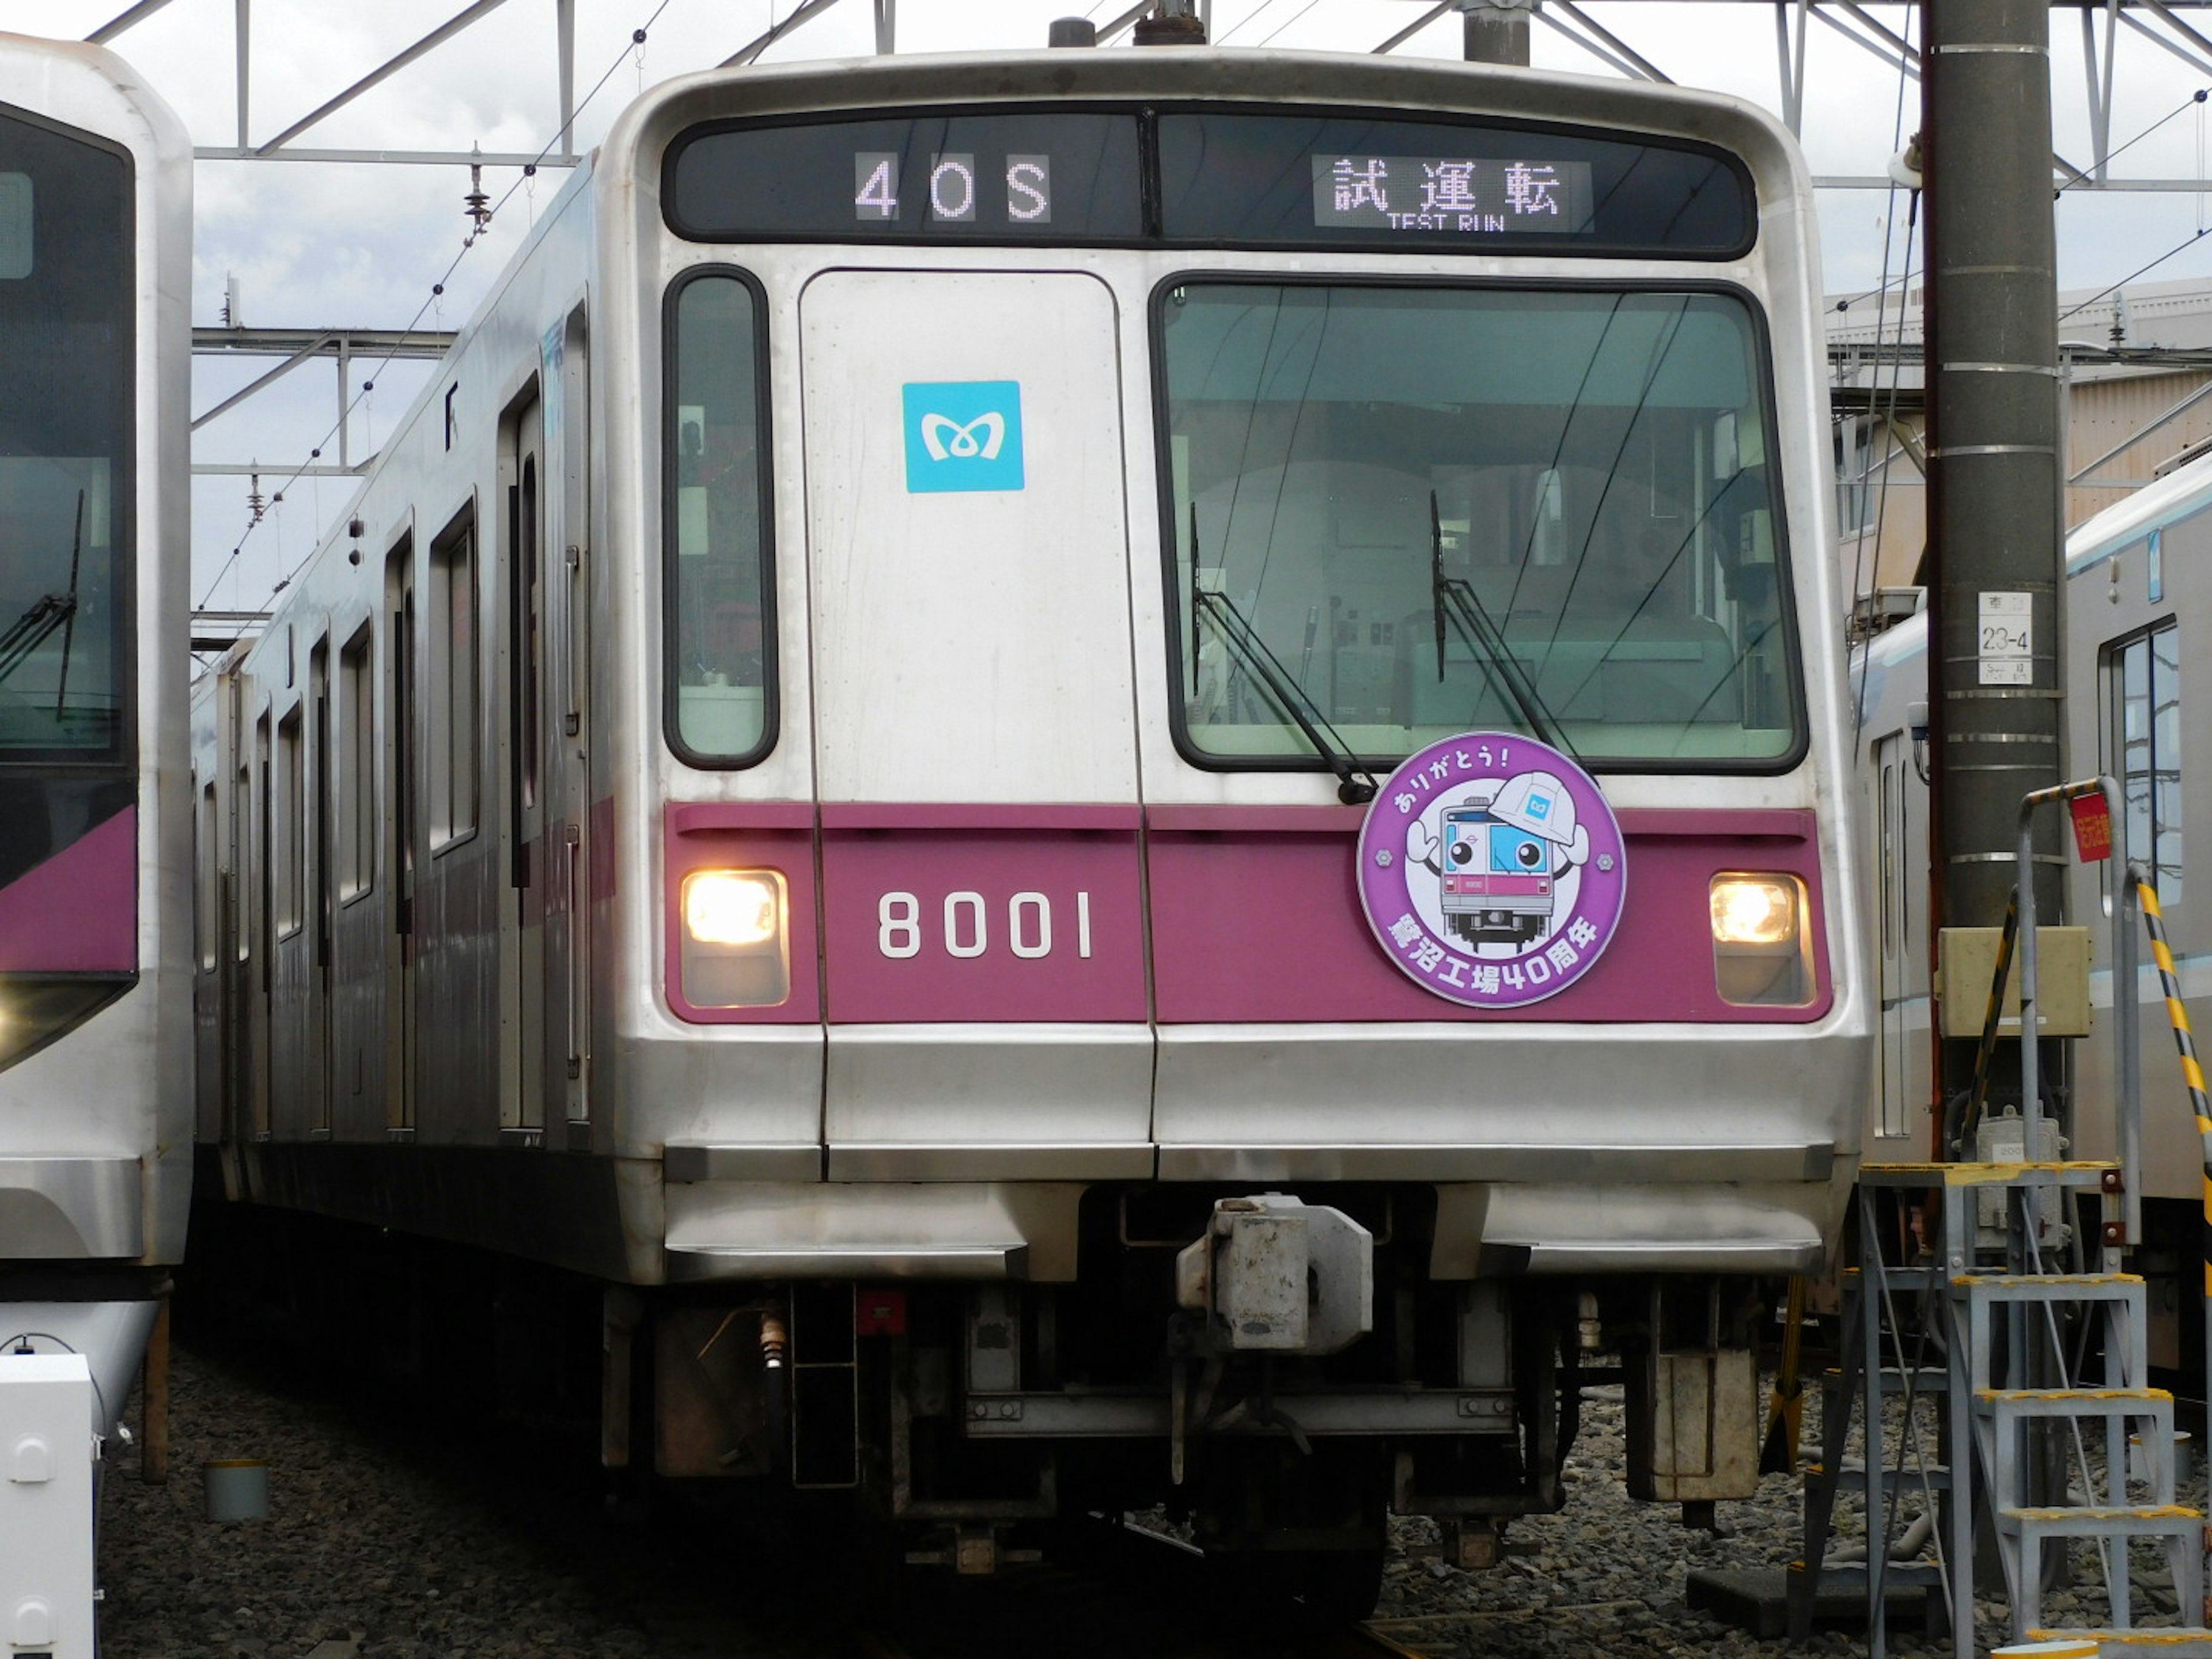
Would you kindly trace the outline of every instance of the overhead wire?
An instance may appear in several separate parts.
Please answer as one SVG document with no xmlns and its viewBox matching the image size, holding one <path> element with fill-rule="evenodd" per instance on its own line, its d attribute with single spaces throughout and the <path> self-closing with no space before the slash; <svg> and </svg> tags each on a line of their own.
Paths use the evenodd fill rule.
<svg viewBox="0 0 2212 1659">
<path fill-rule="evenodd" d="M 587 109 L 634 50 L 644 44 L 649 31 L 674 0 L 660 0 L 645 22 L 633 29 L 627 41 L 586 94 L 568 111 L 566 123 L 540 149 L 467 236 L 398 337 L 401 342 L 414 332 L 426 314 L 442 299 L 447 283 L 499 215 L 565 136 L 573 133 L 574 119 Z M 398 359 L 397 342 L 374 367 L 304 462 L 285 477 L 272 495 L 271 507 L 283 503 L 285 491 L 302 477 L 351 418 L 357 406 L 373 393 L 377 379 Z M 204 609 L 223 578 L 238 562 L 261 520 L 250 519 L 234 549 L 210 580 L 195 609 Z M 320 546 L 319 528 L 307 553 L 282 575 L 269 592 L 271 599 L 283 592 Z M 771 41 L 784 25 L 771 31 Z"/>
</svg>

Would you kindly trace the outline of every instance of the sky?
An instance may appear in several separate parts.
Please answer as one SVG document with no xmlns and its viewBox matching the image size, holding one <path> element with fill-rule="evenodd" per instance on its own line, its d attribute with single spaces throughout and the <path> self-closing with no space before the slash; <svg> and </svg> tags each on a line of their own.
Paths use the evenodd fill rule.
<svg viewBox="0 0 2212 1659">
<path fill-rule="evenodd" d="M 193 322 L 213 325 L 234 282 L 243 322 L 259 326 L 459 327 L 561 184 L 555 169 L 523 182 L 514 168 L 486 167 L 483 186 L 501 205 L 489 229 L 464 256 L 465 167 L 208 161 L 197 168 Z M 465 0 L 176 0 L 112 42 L 176 108 L 198 145 L 235 144 L 237 17 L 250 15 L 249 140 L 261 143 L 461 10 Z M 354 487 L 346 478 L 285 480 L 318 444 L 333 455 L 339 398 L 332 368 L 311 365 L 200 429 L 195 461 L 263 464 L 264 517 L 253 524 L 245 478 L 194 481 L 194 600 L 213 609 L 259 609 L 343 507 Z M 295 141 L 304 147 L 539 152 L 558 126 L 553 0 L 513 0 Z M 791 15 L 800 0 L 575 0 L 578 147 L 588 149 L 630 99 L 662 79 L 715 64 Z M 2098 289 L 2126 280 L 2212 279 L 2212 197 L 2179 192 L 2065 195 L 2057 207 L 2061 289 Z M 1681 84 L 1725 90 L 1778 112 L 1782 99 L 1771 6 L 1585 0 L 1586 11 Z M 1879 176 L 1917 123 L 1918 86 L 1817 22 L 1811 30 L 1802 138 L 1815 175 Z M 2212 76 L 2123 29 L 2117 55 L 2112 143 L 2136 143 L 2114 164 L 2119 176 L 2206 177 L 2208 105 L 2192 101 Z M 1419 17 L 1429 0 L 1212 0 L 1213 40 L 1229 46 L 1365 52 Z M 1126 0 L 896 0 L 901 52 L 1042 46 L 1056 15 L 1115 16 Z M 1907 198 L 1899 191 L 1826 191 L 1820 212 L 1828 292 L 1865 295 L 1904 264 Z M 2091 153 L 2085 53 L 2075 13 L 2053 12 L 2054 148 L 2073 162 Z M 843 1 L 775 43 L 763 62 L 842 56 L 873 50 L 870 0 Z M 377 386 L 356 403 L 349 438 L 356 460 L 387 435 L 424 380 L 427 366 L 356 367 Z M 0 29 L 80 39 L 125 10 L 129 0 L 0 0 Z M 1541 22 L 1531 34 L 1537 68 L 1608 76 L 1618 74 Z M 205 411 L 270 365 L 199 361 L 193 408 Z M 1459 20 L 1447 15 L 1396 48 L 1399 54 L 1457 58 Z M 1904 6 L 1869 5 L 1869 13 L 1899 32 L 1911 27 Z"/>
</svg>

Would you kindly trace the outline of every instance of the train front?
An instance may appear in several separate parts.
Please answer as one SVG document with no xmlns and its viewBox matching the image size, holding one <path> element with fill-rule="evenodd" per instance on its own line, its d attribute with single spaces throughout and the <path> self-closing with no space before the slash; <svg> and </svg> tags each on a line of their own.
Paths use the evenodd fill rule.
<svg viewBox="0 0 2212 1659">
<path fill-rule="evenodd" d="M 647 848 L 617 903 L 635 974 L 594 1097 L 635 1157 L 662 1157 L 658 1461 L 673 1474 L 789 1470 L 800 1486 L 858 1486 L 967 1569 L 986 1568 L 1045 1516 L 1168 1503 L 1209 1547 L 1291 1566 L 1310 1589 L 1370 1580 L 1387 1509 L 1438 1516 L 1469 1565 L 1492 1558 L 1506 1517 L 1553 1504 L 1583 1368 L 1621 1359 L 1633 1411 L 1632 1483 L 1643 1496 L 1702 1504 L 1750 1489 L 1757 1277 L 1816 1269 L 1850 1177 L 1869 1040 L 1844 767 L 1808 182 L 1784 137 L 1733 102 L 1547 76 L 1268 53 L 1066 51 L 1044 58 L 896 61 L 684 82 L 626 117 L 607 154 L 638 179 L 607 234 L 653 275 L 628 322 L 641 346 L 638 529 L 654 548 L 629 708 Z"/>
<path fill-rule="evenodd" d="M 182 1255 L 191 1162 L 190 787 L 184 775 L 190 154 L 183 127 L 118 59 L 100 48 L 0 34 L 0 1346 L 86 1352 L 110 1420 L 120 1412 L 154 1316 L 163 1268 Z"/>
</svg>

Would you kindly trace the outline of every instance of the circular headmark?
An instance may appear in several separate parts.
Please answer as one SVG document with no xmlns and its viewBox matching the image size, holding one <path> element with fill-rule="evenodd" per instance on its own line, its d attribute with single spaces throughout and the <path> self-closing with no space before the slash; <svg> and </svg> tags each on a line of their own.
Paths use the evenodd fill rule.
<svg viewBox="0 0 2212 1659">
<path fill-rule="evenodd" d="M 1437 742 L 1413 755 L 1394 772 L 1369 808 L 1358 845 L 1362 906 L 1378 943 L 1399 970 L 1434 994 L 1471 1007 L 1510 1008 L 1555 995 L 1587 973 L 1609 945 L 1622 912 L 1626 871 L 1622 833 L 1596 783 L 1574 760 L 1543 742 L 1515 733 L 1474 732 Z"/>
</svg>

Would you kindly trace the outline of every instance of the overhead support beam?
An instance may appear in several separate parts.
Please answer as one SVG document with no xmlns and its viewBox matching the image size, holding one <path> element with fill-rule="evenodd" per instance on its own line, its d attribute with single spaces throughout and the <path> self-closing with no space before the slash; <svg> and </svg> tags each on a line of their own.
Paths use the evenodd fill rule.
<svg viewBox="0 0 2212 1659">
<path fill-rule="evenodd" d="M 280 149 L 292 138 L 311 128 L 505 3 L 507 0 L 477 0 L 471 5 L 274 137 L 258 148 L 255 154 L 265 155 Z M 241 100 L 240 147 L 247 143 L 244 125 L 244 110 Z"/>
<path fill-rule="evenodd" d="M 1669 85 L 1675 84 L 1672 79 L 1586 14 L 1571 0 L 1551 0 L 1537 14 L 1573 42 L 1630 76 Z M 1559 21 L 1562 15 L 1572 21 L 1572 28 Z"/>
<path fill-rule="evenodd" d="M 444 356 L 457 337 L 456 331 L 414 330 L 238 328 L 210 326 L 192 330 L 194 356 L 283 356 L 307 350 L 333 356 L 343 352 L 398 359 L 431 359 Z"/>
<path fill-rule="evenodd" d="M 2111 145 L 2111 127 L 2119 0 L 2106 0 L 2104 19 L 2105 27 L 2101 55 L 2098 43 L 2095 15 L 2085 6 L 2080 15 L 2092 145 L 2091 175 L 2100 184 L 2106 180 Z"/>
<path fill-rule="evenodd" d="M 1915 82 L 1921 75 L 1917 52 L 1906 41 L 1852 4 L 1838 8 L 1871 30 L 1873 39 L 1853 29 L 1820 7 L 1813 7 L 1810 15 L 1848 40 Z"/>
<path fill-rule="evenodd" d="M 574 33 L 575 0 L 556 0 L 556 68 L 560 127 L 555 148 L 560 161 L 571 162 L 574 160 Z"/>
<path fill-rule="evenodd" d="M 236 141 L 239 149 L 246 149 L 249 143 L 251 69 L 250 46 L 251 0 L 235 0 L 234 18 Z"/>
<path fill-rule="evenodd" d="M 1775 9 L 1779 79 L 1784 123 L 1793 135 L 1802 134 L 1808 28 L 1807 0 L 1776 0 Z M 1793 9 L 1796 23 L 1793 45 L 1790 21 Z"/>
<path fill-rule="evenodd" d="M 104 45 L 145 19 L 161 10 L 172 0 L 138 0 L 137 3 L 106 23 L 100 26 L 85 38 L 87 43 Z"/>
<path fill-rule="evenodd" d="M 1449 0 L 1440 0 L 1412 23 L 1401 28 L 1371 50 L 1370 55 L 1385 55 L 1431 25 L 1453 9 Z"/>
<path fill-rule="evenodd" d="M 202 146 L 193 150 L 196 161 L 307 162 L 314 163 L 508 167 L 568 167 L 577 166 L 582 158 L 576 155 L 447 150 L 422 151 L 345 149 L 307 149 L 289 148 L 271 152 L 241 147 Z"/>
<path fill-rule="evenodd" d="M 730 68 L 751 64 L 771 45 L 786 37 L 838 3 L 840 0 L 805 0 L 801 5 L 781 23 L 770 27 L 722 63 L 720 67 Z"/>
<path fill-rule="evenodd" d="M 204 413 L 192 419 L 190 429 L 196 432 L 305 362 L 322 355 L 325 345 L 331 343 L 331 337 L 325 335 L 302 348 Z"/>
<path fill-rule="evenodd" d="M 2124 24 L 2180 61 L 2202 73 L 2212 74 L 2212 59 L 2191 51 L 2184 45 L 2170 39 L 2124 10 L 2120 18 Z M 2171 22 L 2174 21 L 2160 9 L 2159 14 Z M 2184 31 L 2192 38 L 2201 40 L 2193 31 Z M 2212 52 L 2212 46 L 2208 46 L 2207 52 Z"/>
<path fill-rule="evenodd" d="M 350 465 L 319 463 L 290 465 L 256 463 L 193 463 L 189 470 L 194 477 L 266 477 L 288 478 L 302 477 L 358 477 L 366 475 L 376 459 L 374 456 Z"/>
</svg>

